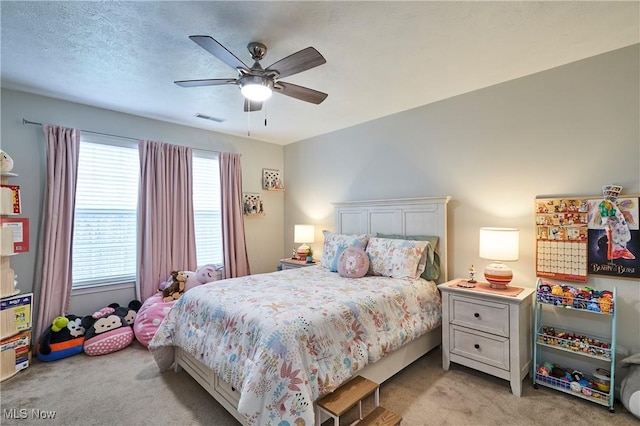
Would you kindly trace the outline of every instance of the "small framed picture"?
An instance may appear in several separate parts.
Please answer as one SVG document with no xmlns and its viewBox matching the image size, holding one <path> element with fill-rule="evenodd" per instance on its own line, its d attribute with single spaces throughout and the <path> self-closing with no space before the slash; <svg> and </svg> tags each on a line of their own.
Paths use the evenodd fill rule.
<svg viewBox="0 0 640 426">
<path fill-rule="evenodd" d="M 256 193 L 243 193 L 244 203 L 244 214 L 248 216 L 260 214 L 264 215 L 264 207 L 262 198 L 260 194 Z"/>
<path fill-rule="evenodd" d="M 280 190 L 284 189 L 284 188 L 280 172 L 279 170 L 271 169 L 263 169 L 262 187 L 266 190 Z"/>
</svg>

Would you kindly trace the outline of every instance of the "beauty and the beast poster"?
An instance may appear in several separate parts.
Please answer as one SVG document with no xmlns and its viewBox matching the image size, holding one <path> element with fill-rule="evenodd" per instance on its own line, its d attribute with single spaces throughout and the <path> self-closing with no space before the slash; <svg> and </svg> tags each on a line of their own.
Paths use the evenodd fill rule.
<svg viewBox="0 0 640 426">
<path fill-rule="evenodd" d="M 635 278 L 640 277 L 640 249 L 639 206 L 640 198 L 617 198 L 613 196 L 608 196 L 605 192 L 605 198 L 588 200 L 588 274 Z"/>
</svg>

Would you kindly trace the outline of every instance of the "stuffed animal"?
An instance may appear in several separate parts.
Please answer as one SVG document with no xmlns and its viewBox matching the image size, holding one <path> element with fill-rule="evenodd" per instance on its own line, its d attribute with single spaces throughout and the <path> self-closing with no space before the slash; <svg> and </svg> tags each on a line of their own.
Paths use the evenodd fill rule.
<svg viewBox="0 0 640 426">
<path fill-rule="evenodd" d="M 110 307 L 105 307 L 90 316 L 85 316 L 82 320 L 82 324 L 86 330 L 85 334 L 84 351 L 86 354 L 91 356 L 108 354 L 123 349 L 132 343 L 134 336 L 132 328 L 127 322 L 124 316 L 116 314 L 116 308 Z"/>
<path fill-rule="evenodd" d="M 154 336 L 161 323 L 175 303 L 176 299 L 163 300 L 163 292 L 158 293 L 146 299 L 137 313 L 133 329 L 137 340 L 146 347 Z M 217 277 L 217 271 L 215 265 L 204 265 L 196 271 L 181 271 L 187 278 L 185 282 L 185 292 L 196 286 L 209 282 L 215 281 Z M 165 283 L 161 283 L 161 287 Z"/>
<path fill-rule="evenodd" d="M 166 302 L 179 299 L 185 291 L 185 286 L 187 278 L 187 274 L 183 271 L 173 271 L 172 274 L 172 283 L 162 291 L 163 295 L 163 300 Z"/>
<path fill-rule="evenodd" d="M 629 356 L 621 361 L 621 367 L 630 369 L 628 373 L 621 382 L 620 398 L 625 408 L 640 420 L 640 353 Z"/>
<path fill-rule="evenodd" d="M 136 299 L 130 301 L 127 307 L 122 307 L 117 303 L 113 303 L 107 306 L 115 309 L 115 313 L 120 316 L 124 317 L 128 325 L 133 326 L 135 319 L 137 313 L 142 305 L 140 301 Z"/>
<path fill-rule="evenodd" d="M 82 319 L 76 315 L 68 314 L 70 315 L 56 317 L 50 326 L 43 333 L 38 342 L 36 350 L 38 359 L 45 362 L 61 359 L 81 353 L 83 350 L 85 329 L 82 325 Z"/>
<path fill-rule="evenodd" d="M 214 281 L 217 279 L 217 268 L 213 265 L 205 265 L 197 269 L 198 270 L 194 272 L 186 271 L 187 279 L 185 286 L 185 291 L 199 285 Z"/>
<path fill-rule="evenodd" d="M 0 172 L 4 173 L 6 172 L 10 172 L 13 168 L 14 164 L 13 160 L 7 153 L 2 150 L 0 150 Z"/>
</svg>

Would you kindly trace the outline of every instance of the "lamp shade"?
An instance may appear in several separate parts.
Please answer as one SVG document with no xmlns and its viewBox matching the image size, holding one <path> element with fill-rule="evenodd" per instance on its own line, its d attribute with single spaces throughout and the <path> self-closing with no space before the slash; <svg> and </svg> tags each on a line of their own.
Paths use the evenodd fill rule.
<svg viewBox="0 0 640 426">
<path fill-rule="evenodd" d="M 484 274 L 485 278 L 493 288 L 504 289 L 511 282 L 513 275 L 511 268 L 499 261 L 513 261 L 518 260 L 519 254 L 519 233 L 518 229 L 512 228 L 502 228 L 484 227 L 480 229 L 479 250 L 479 257 L 495 261 L 485 267 Z"/>
<path fill-rule="evenodd" d="M 479 248 L 479 256 L 484 259 L 502 261 L 513 261 L 518 260 L 519 254 L 519 231 L 515 228 L 506 228 L 484 227 L 480 229 Z"/>
<path fill-rule="evenodd" d="M 314 238 L 315 231 L 313 225 L 295 225 L 294 230 L 294 243 L 314 243 Z"/>
</svg>

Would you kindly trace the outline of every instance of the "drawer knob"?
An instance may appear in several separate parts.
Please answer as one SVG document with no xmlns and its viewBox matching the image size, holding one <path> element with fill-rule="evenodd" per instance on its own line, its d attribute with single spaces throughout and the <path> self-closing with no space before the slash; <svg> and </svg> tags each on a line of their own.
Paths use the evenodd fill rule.
<svg viewBox="0 0 640 426">
<path fill-rule="evenodd" d="M 480 347 L 480 345 L 478 344 L 476 344 L 474 345 L 475 349 L 479 349 Z"/>
<path fill-rule="evenodd" d="M 480 314 L 476 312 L 475 314 L 474 312 L 474 317 L 479 318 Z"/>
</svg>

